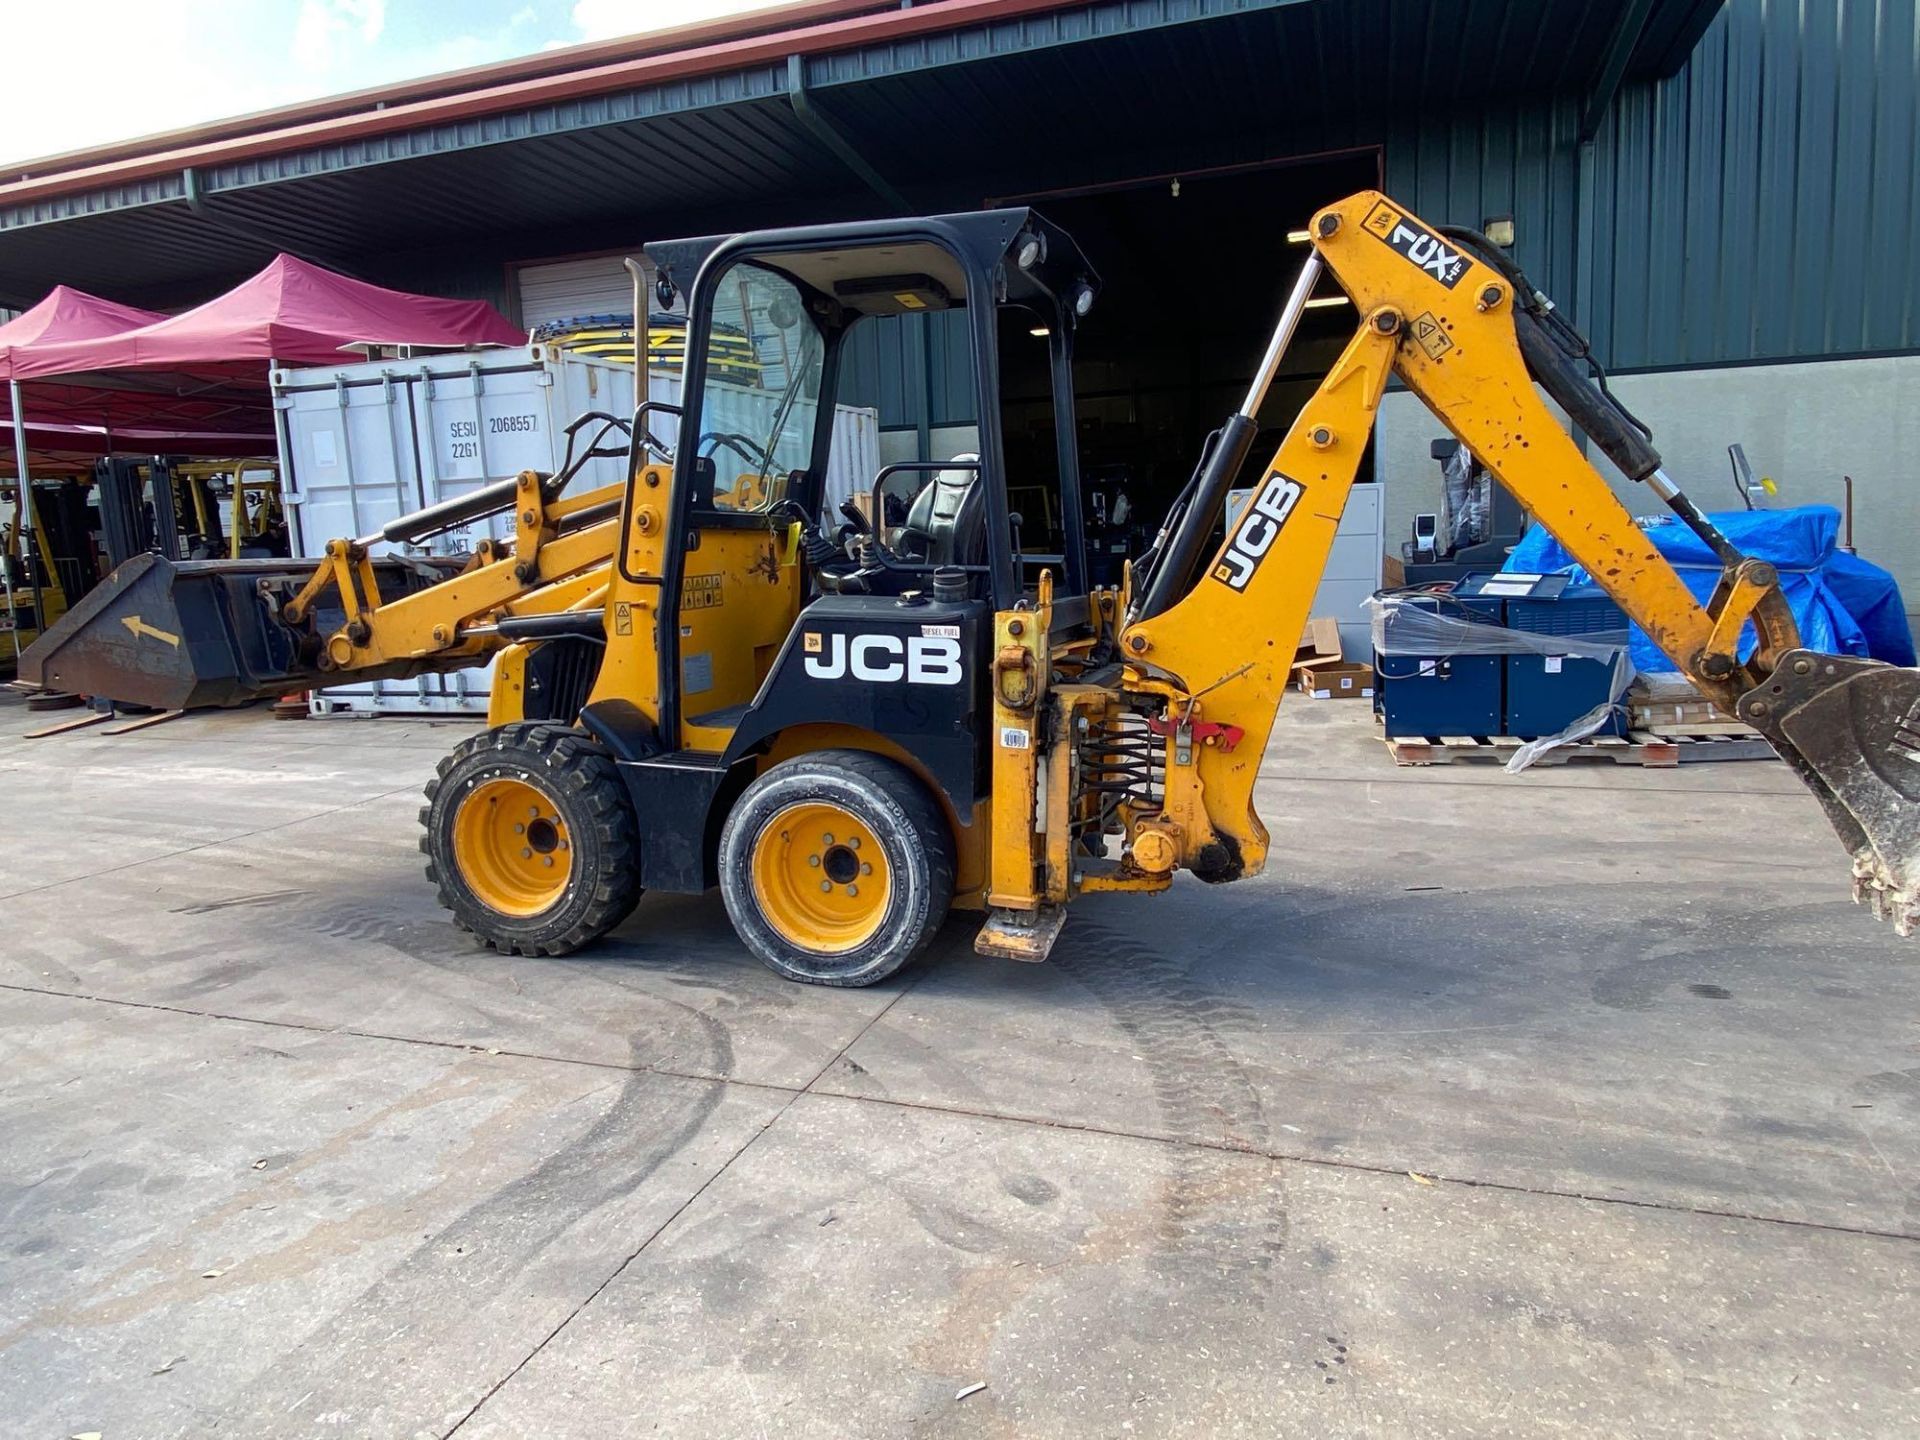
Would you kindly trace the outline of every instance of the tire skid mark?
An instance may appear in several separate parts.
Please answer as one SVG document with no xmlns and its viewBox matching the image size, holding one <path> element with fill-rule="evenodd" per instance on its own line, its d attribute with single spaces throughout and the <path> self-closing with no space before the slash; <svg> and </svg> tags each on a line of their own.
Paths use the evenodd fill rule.
<svg viewBox="0 0 1920 1440">
<path fill-rule="evenodd" d="M 342 1412 L 358 1396 L 409 1396 L 417 1352 L 466 1343 L 473 1348 L 475 1385 L 485 1385 L 484 1337 L 496 1336 L 511 1350 L 509 1314 L 535 1326 L 542 1324 L 540 1307 L 524 1297 L 551 1293 L 557 1302 L 566 1288 L 565 1277 L 534 1277 L 535 1264 L 580 1223 L 634 1194 L 701 1133 L 728 1089 L 725 1080 L 663 1082 L 644 1070 L 634 1070 L 594 1121 L 564 1147 L 482 1199 L 425 1239 L 358 1296 L 342 1305 L 326 1326 L 278 1359 L 251 1389 L 233 1398 L 229 1419 L 247 1415 L 283 1425 L 294 1410 Z M 723 1026 L 695 1013 L 712 1074 L 725 1075 L 733 1064 L 731 1041 Z M 476 1397 L 448 1395 L 439 1398 L 444 1416 L 404 1416 L 405 1423 L 419 1425 L 458 1416 Z M 398 1344 L 395 1327 L 422 1316 L 451 1317 L 455 1331 L 475 1331 L 467 1337 L 409 1325 Z M 339 1382 L 345 1357 L 354 1357 L 354 1379 L 344 1387 Z M 630 1037 L 636 1056 L 643 1048 L 644 1036 Z"/>
<path fill-rule="evenodd" d="M 1148 1071 L 1163 1126 L 1179 1140 L 1213 1136 L 1255 1152 L 1271 1149 L 1270 1129 L 1256 1085 L 1222 1038 L 1222 1032 L 1257 1029 L 1259 1021 L 1248 1007 L 1199 985 L 1173 959 L 1118 932 L 1089 922 L 1068 933 L 1051 959 L 1099 1001 L 1134 1044 Z M 1158 1230 L 1169 1255 L 1266 1273 L 1287 1243 L 1288 1220 L 1273 1167 L 1249 1167 L 1245 1177 L 1224 1178 L 1217 1153 L 1187 1145 L 1172 1146 Z M 1269 1192 L 1263 1203 L 1225 1206 L 1251 1179 Z"/>
</svg>

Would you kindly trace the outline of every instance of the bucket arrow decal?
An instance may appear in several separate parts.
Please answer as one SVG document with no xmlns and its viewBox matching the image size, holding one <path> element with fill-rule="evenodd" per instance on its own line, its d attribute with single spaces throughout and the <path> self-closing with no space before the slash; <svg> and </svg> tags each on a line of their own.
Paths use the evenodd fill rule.
<svg viewBox="0 0 1920 1440">
<path fill-rule="evenodd" d="M 146 636 L 160 640 L 177 649 L 180 644 L 180 636 L 147 624 L 137 615 L 123 618 L 122 623 L 136 638 Z"/>
</svg>

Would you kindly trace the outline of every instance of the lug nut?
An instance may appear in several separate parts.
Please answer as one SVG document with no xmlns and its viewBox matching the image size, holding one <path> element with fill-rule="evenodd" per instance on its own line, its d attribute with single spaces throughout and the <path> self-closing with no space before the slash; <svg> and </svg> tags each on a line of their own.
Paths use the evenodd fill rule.
<svg viewBox="0 0 1920 1440">
<path fill-rule="evenodd" d="M 522 858 L 531 858 L 532 854 L 531 848 L 523 847 L 521 851 Z"/>
<path fill-rule="evenodd" d="M 849 838 L 848 844 L 852 849 L 857 850 L 861 847 L 861 839 L 857 836 Z"/>
<path fill-rule="evenodd" d="M 552 855 L 549 854 L 544 857 L 544 863 L 547 868 L 552 868 L 555 862 Z"/>
<path fill-rule="evenodd" d="M 832 889 L 832 885 L 831 881 L 823 879 L 820 884 L 820 888 L 823 893 L 830 893 Z"/>
<path fill-rule="evenodd" d="M 822 835 L 823 844 L 830 847 L 836 842 L 832 833 L 829 832 Z"/>
<path fill-rule="evenodd" d="M 822 862 L 820 854 L 810 855 L 808 863 L 812 868 L 819 868 Z"/>
<path fill-rule="evenodd" d="M 849 884 L 846 888 L 846 892 L 849 897 L 857 897 L 858 893 L 857 885 Z"/>
<path fill-rule="evenodd" d="M 517 835 L 524 834 L 526 828 L 524 824 L 516 822 L 514 826 L 514 833 Z"/>
<path fill-rule="evenodd" d="M 871 875 L 872 871 L 872 864 L 863 862 L 860 867 L 860 874 L 864 876 Z"/>
</svg>

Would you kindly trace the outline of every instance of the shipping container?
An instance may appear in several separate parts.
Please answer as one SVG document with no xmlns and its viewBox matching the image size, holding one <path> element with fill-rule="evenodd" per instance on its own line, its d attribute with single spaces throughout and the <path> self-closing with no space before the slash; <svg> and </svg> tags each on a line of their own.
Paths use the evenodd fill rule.
<svg viewBox="0 0 1920 1440">
<path fill-rule="evenodd" d="M 632 367 L 539 344 L 517 349 L 273 371 L 271 376 L 293 553 L 318 558 L 331 538 L 368 535 L 392 519 L 530 469 L 551 474 L 564 463 L 567 425 L 592 410 L 628 418 L 634 409 Z M 490 665 L 445 675 L 344 685 L 314 695 L 315 712 L 485 714 Z M 836 409 L 827 488 L 829 514 L 842 498 L 870 485 L 879 468 L 877 412 L 843 406 Z M 716 385 L 708 389 L 717 428 L 751 431 L 769 425 L 782 397 L 775 391 Z M 483 538 L 511 539 L 511 515 L 488 518 L 435 537 L 426 546 L 374 545 L 374 553 L 463 555 Z M 624 480 L 623 459 L 592 459 L 571 488 L 575 493 Z M 651 398 L 678 406 L 682 387 L 678 373 L 655 372 L 650 377 Z M 677 443 L 677 426 L 664 416 L 653 432 L 669 444 Z M 594 426 L 581 431 L 580 445 L 590 442 Z"/>
</svg>

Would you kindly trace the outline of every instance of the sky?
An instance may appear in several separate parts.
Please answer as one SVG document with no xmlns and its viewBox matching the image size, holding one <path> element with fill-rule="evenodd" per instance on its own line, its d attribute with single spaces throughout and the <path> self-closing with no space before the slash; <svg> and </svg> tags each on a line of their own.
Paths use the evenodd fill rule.
<svg viewBox="0 0 1920 1440">
<path fill-rule="evenodd" d="M 766 6 L 771 0 L 0 0 L 0 48 L 8 56 L 7 117 L 0 135 L 0 161 L 19 161 L 586 41 L 651 31 Z"/>
</svg>

